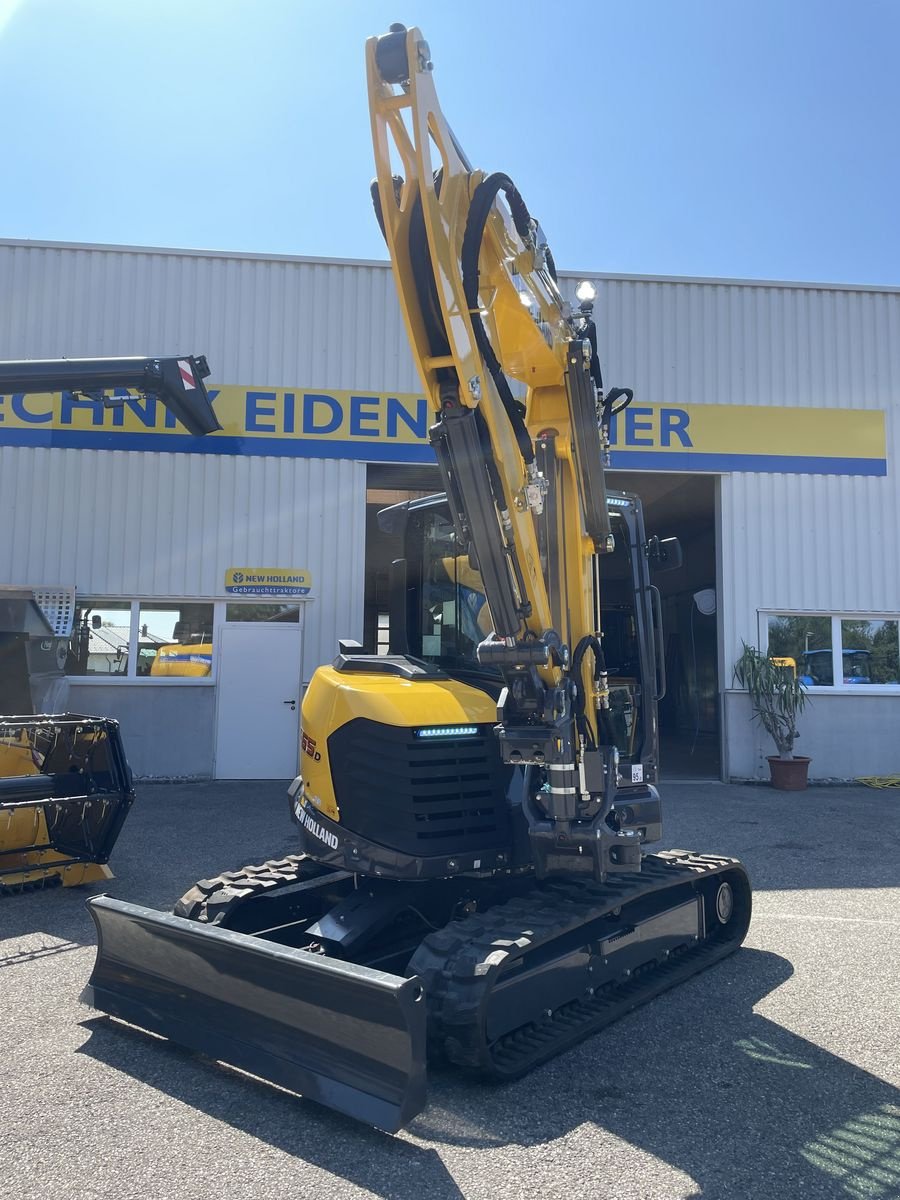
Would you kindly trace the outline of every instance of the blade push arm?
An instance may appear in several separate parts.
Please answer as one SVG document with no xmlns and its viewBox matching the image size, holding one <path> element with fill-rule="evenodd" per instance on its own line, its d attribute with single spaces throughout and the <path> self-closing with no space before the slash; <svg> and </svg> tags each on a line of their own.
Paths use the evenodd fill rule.
<svg viewBox="0 0 900 1200">
<path fill-rule="evenodd" d="M 573 314 L 558 288 L 552 256 L 514 183 L 505 175 L 474 171 L 438 105 L 428 45 L 419 30 L 392 25 L 390 33 L 367 42 L 369 99 L 377 173 L 376 209 L 386 238 L 410 343 L 435 419 L 430 432 L 460 543 L 480 571 L 494 629 L 478 649 L 479 660 L 499 667 L 506 681 L 497 726 L 503 760 L 528 767 L 533 783 L 527 809 L 536 862 L 544 871 L 635 869 L 635 857 L 608 823 L 616 784 L 616 751 L 603 730 L 606 676 L 595 612 L 593 574 L 595 555 L 609 549 L 610 527 L 604 478 L 604 435 L 615 400 L 631 396 L 624 388 L 603 397 L 590 304 Z"/>
<path fill-rule="evenodd" d="M 130 388 L 144 395 L 158 398 L 181 422 L 192 435 L 201 436 L 222 428 L 212 409 L 204 382 L 210 373 L 205 356 L 149 358 L 136 357 L 8 361 L 0 362 L 0 391 L 10 393 L 77 392 L 102 401 L 107 407 L 121 404 L 122 400 L 105 394 L 109 388 Z"/>
</svg>

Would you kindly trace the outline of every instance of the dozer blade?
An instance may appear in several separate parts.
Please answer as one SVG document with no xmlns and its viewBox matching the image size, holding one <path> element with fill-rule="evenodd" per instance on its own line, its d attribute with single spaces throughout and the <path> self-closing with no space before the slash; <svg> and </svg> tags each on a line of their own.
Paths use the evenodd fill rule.
<svg viewBox="0 0 900 1200">
<path fill-rule="evenodd" d="M 420 982 L 163 913 L 101 895 L 86 903 L 98 932 L 98 958 L 81 1000 L 93 1007 L 391 1133 L 409 1122 L 425 1106 L 426 1003 Z"/>
</svg>

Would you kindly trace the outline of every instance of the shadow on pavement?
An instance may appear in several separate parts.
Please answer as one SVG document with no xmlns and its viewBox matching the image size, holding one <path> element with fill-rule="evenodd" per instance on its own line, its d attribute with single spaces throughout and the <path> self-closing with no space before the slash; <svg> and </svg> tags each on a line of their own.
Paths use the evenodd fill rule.
<svg viewBox="0 0 900 1200">
<path fill-rule="evenodd" d="M 432 1090 L 432 1104 L 416 1121 L 410 1131 L 434 1142 L 475 1147 L 548 1142 L 587 1121 L 689 1175 L 705 1200 L 752 1196 L 775 1200 L 853 1196 L 870 1200 L 895 1200 L 900 1194 L 900 1091 L 755 1012 L 754 1005 L 793 974 L 787 960 L 765 951 L 745 949 L 529 1077 L 503 1090 L 475 1090 L 472 1085 L 441 1079 Z"/>
<path fill-rule="evenodd" d="M 295 1095 L 260 1082 L 138 1030 L 118 1024 L 105 1016 L 81 1023 L 91 1034 L 78 1052 L 87 1055 L 288 1154 L 380 1196 L 394 1200 L 457 1200 L 463 1196 L 436 1150 L 421 1147 L 363 1125 Z"/>
<path fill-rule="evenodd" d="M 833 1196 L 877 1200 L 900 1195 L 900 1091 L 793 1034 L 752 1010 L 762 997 L 792 976 L 791 964 L 775 954 L 746 949 L 513 1085 L 488 1087 L 441 1072 L 431 1079 L 429 1106 L 408 1129 L 412 1137 L 433 1144 L 481 1149 L 549 1144 L 588 1122 L 690 1175 L 704 1199 L 756 1196 L 780 1200 Z M 102 1018 L 85 1024 L 93 1032 L 81 1051 L 270 1144 L 382 1196 L 461 1195 L 436 1151 L 373 1130 Z"/>
</svg>

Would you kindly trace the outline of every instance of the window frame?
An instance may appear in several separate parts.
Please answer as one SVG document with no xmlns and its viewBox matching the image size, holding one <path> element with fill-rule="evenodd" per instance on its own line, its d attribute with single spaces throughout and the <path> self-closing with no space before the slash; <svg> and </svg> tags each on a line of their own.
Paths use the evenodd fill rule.
<svg viewBox="0 0 900 1200">
<path fill-rule="evenodd" d="M 266 621 L 244 621 L 228 617 L 228 609 L 238 607 L 260 607 L 266 605 L 278 607 L 277 602 L 265 597 L 256 598 L 250 597 L 242 597 L 238 599 L 230 598 L 223 602 L 221 624 L 227 625 L 266 624 Z M 302 625 L 303 619 L 302 604 L 308 601 L 303 596 L 291 601 L 290 607 L 297 609 L 297 617 L 296 621 L 274 623 Z"/>
<path fill-rule="evenodd" d="M 836 682 L 830 685 L 807 685 L 806 690 L 812 695 L 868 695 L 873 696 L 900 695 L 900 683 L 862 684 L 843 683 L 843 644 L 842 621 L 892 621 L 897 623 L 898 635 L 898 654 L 900 654 L 900 613 L 883 611 L 872 612 L 819 610 L 768 607 L 757 610 L 758 620 L 758 643 L 762 652 L 768 654 L 769 617 L 828 617 L 831 622 L 831 645 L 833 678 Z"/>
<path fill-rule="evenodd" d="M 226 602 L 212 597 L 166 598 L 154 596 L 130 597 L 90 594 L 80 595 L 76 593 L 75 607 L 89 599 L 97 606 L 126 603 L 130 605 L 129 650 L 126 674 L 122 676 L 108 675 L 65 675 L 70 685 L 95 687 L 100 686 L 214 687 L 217 682 L 219 629 L 224 622 Z M 176 607 L 184 603 L 197 604 L 210 604 L 213 608 L 213 658 L 210 676 L 198 678 L 194 677 L 172 678 L 137 675 L 141 608 L 154 606 L 165 607 Z"/>
</svg>

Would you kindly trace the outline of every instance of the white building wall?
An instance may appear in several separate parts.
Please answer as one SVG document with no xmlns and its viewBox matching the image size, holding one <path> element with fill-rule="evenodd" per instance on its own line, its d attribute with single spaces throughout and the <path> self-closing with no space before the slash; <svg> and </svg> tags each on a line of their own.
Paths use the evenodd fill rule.
<svg viewBox="0 0 900 1200">
<path fill-rule="evenodd" d="M 852 286 L 602 277 L 599 281 L 598 322 L 606 374 L 610 383 L 627 382 L 643 400 L 673 403 L 721 403 L 839 407 L 878 407 L 899 381 L 886 374 L 888 357 L 895 355 L 900 319 L 900 289 L 870 289 Z"/>
<path fill-rule="evenodd" d="M 756 640 L 756 609 L 773 606 L 830 611 L 897 611 L 900 600 L 900 479 L 895 466 L 900 448 L 900 289 L 890 291 L 802 286 L 608 280 L 601 287 L 605 373 L 611 383 L 626 381 L 643 400 L 678 404 L 731 403 L 770 407 L 789 406 L 885 410 L 888 477 L 817 475 L 731 472 L 722 478 L 721 547 L 723 574 L 724 646 L 729 655 L 739 650 L 741 638 Z"/>
<path fill-rule="evenodd" d="M 356 462 L 192 454 L 0 447 L 0 512 L 6 514 L 0 548 L 0 580 L 22 584 L 75 586 L 81 594 L 103 597 L 224 598 L 224 572 L 231 566 L 304 567 L 313 573 L 312 601 L 305 604 L 304 678 L 307 682 L 316 666 L 335 657 L 337 636 L 361 637 L 365 531 L 365 466 Z"/>
<path fill-rule="evenodd" d="M 720 681 L 726 688 L 741 640 L 756 641 L 760 608 L 878 613 L 900 610 L 900 487 L 895 465 L 900 444 L 900 290 L 595 276 L 599 286 L 597 313 L 604 373 L 609 384 L 626 383 L 646 402 L 885 409 L 889 476 L 885 478 L 734 473 L 723 475 L 720 492 Z M 35 244 L 0 241 L 0 358 L 204 352 L 213 367 L 212 383 L 415 392 L 419 387 L 387 265 L 232 254 Z M 0 544 L 0 573 L 12 581 L 79 582 L 89 565 L 93 590 L 108 582 L 110 595 L 135 587 L 152 593 L 219 592 L 222 546 L 265 547 L 270 564 L 307 566 L 314 572 L 317 600 L 310 606 L 304 671 L 332 655 L 334 635 L 358 633 L 361 626 L 364 470 L 358 465 L 285 459 L 5 448 L 0 459 L 0 503 L 17 506 L 12 536 Z M 725 703 L 731 773 L 755 774 L 759 751 Z M 181 513 L 203 522 L 207 544 L 196 557 L 182 535 Z M 876 699 L 886 713 L 900 708 L 897 696 Z M 78 529 L 58 518 L 78 506 Z"/>
<path fill-rule="evenodd" d="M 166 453 L 1 447 L 0 452 L 0 505 L 17 517 L 0 544 L 0 580 L 72 584 L 101 596 L 221 596 L 225 568 L 234 565 L 299 566 L 313 571 L 315 599 L 305 607 L 304 678 L 336 653 L 336 636 L 362 637 L 365 466 L 345 461 Z M 78 357 L 188 353 L 205 353 L 213 371 L 210 383 L 415 391 L 418 385 L 389 270 L 384 264 L 352 264 L 220 254 L 0 242 L 0 358 Z"/>
<path fill-rule="evenodd" d="M 601 357 L 608 383 L 626 382 L 642 400 L 677 404 L 732 403 L 768 407 L 789 406 L 885 410 L 887 477 L 732 472 L 722 475 L 720 495 L 719 677 L 724 692 L 724 774 L 735 777 L 767 776 L 765 756 L 773 751 L 767 737 L 750 724 L 746 699 L 729 687 L 742 640 L 758 645 L 764 610 L 896 614 L 900 607 L 900 290 L 687 281 L 671 282 L 604 279 L 599 297 Z M 824 695 L 815 695 L 802 721 L 798 751 L 814 757 L 813 775 L 820 778 L 898 772 L 896 732 L 900 727 L 900 696 Z"/>
<path fill-rule="evenodd" d="M 384 264 L 343 264 L 325 261 L 231 254 L 50 245 L 0 241 L 0 358 L 124 355 L 206 354 L 212 369 L 212 382 L 239 385 L 326 387 L 337 389 L 393 389 L 415 392 L 420 386 L 409 351 L 389 268 Z"/>
</svg>

